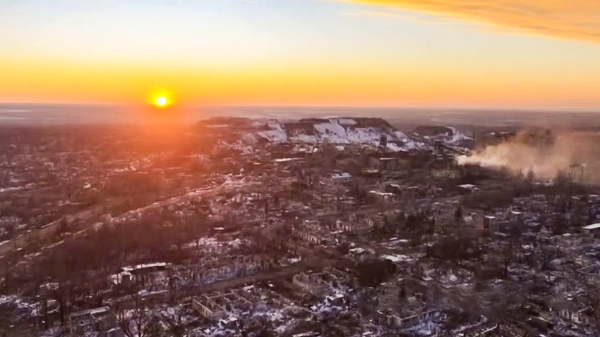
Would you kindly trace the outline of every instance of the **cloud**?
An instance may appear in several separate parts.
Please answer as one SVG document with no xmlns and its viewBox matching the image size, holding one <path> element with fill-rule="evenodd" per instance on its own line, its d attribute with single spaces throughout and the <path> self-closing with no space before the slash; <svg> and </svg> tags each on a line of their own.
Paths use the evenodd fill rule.
<svg viewBox="0 0 600 337">
<path fill-rule="evenodd" d="M 403 19 L 412 22 L 422 24 L 436 25 L 440 24 L 444 24 L 449 22 L 448 18 L 430 16 L 415 14 L 411 14 L 395 12 L 379 11 L 357 11 L 355 12 L 343 12 L 342 15 L 350 17 L 375 17 L 394 18 Z"/>
<path fill-rule="evenodd" d="M 553 37 L 578 40 L 582 40 L 600 43 L 600 0 L 342 0 L 340 1 L 386 6 L 391 6 L 396 8 L 430 14 L 447 16 L 459 20 L 497 26 L 514 30 Z M 376 11 L 366 13 L 380 13 Z"/>
<path fill-rule="evenodd" d="M 343 16 L 358 17 L 385 17 L 398 18 L 402 18 L 405 16 L 400 14 L 381 11 L 359 11 L 357 12 L 343 12 L 342 14 Z"/>
</svg>

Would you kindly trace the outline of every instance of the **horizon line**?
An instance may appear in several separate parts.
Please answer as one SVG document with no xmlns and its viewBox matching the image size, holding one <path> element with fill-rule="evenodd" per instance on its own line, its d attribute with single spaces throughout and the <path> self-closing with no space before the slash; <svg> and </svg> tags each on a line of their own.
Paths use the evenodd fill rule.
<svg viewBox="0 0 600 337">
<path fill-rule="evenodd" d="M 200 108 L 247 108 L 251 109 L 264 108 L 274 108 L 291 109 L 295 108 L 312 109 L 352 109 L 357 110 L 361 109 L 392 110 L 396 109 L 405 110 L 438 111 L 444 111 L 453 110 L 453 112 L 486 112 L 484 111 L 499 112 L 503 111 L 510 112 L 550 113 L 574 113 L 600 113 L 600 107 L 596 108 L 559 108 L 537 107 L 487 107 L 483 106 L 479 107 L 463 106 L 390 106 L 366 105 L 365 106 L 357 105 L 277 105 L 279 104 L 271 105 L 267 104 L 263 105 L 234 105 L 212 104 L 181 104 L 177 107 L 197 109 Z M 144 107 L 148 106 L 147 104 L 131 103 L 52 103 L 30 102 L 0 102 L 0 107 L 5 106 L 43 106 L 66 107 L 103 107 L 108 108 L 113 107 L 117 108 L 130 107 Z"/>
</svg>

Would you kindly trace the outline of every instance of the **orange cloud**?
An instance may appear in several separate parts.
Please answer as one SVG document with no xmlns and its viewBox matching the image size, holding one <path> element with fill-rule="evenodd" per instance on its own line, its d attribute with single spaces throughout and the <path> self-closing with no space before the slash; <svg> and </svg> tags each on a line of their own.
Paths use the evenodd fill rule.
<svg viewBox="0 0 600 337">
<path fill-rule="evenodd" d="M 570 39 L 583 40 L 600 43 L 600 1 L 596 0 L 342 0 L 342 1 L 376 5 L 392 6 L 397 8 L 431 14 L 448 16 L 460 20 L 498 26 L 541 35 Z"/>
</svg>

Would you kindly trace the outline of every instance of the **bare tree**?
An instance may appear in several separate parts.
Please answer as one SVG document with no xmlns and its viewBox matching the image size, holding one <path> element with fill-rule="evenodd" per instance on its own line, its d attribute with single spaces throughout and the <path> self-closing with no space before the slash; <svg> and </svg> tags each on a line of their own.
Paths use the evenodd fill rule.
<svg viewBox="0 0 600 337">
<path fill-rule="evenodd" d="M 600 329 L 600 293 L 597 289 L 597 285 L 589 283 L 587 284 L 586 295 L 587 301 L 590 309 L 589 316 L 593 319 L 592 326 L 596 326 L 596 329 Z"/>
<path fill-rule="evenodd" d="M 63 282 L 59 282 L 55 288 L 50 290 L 49 294 L 56 301 L 58 305 L 58 309 L 61 322 L 61 325 L 64 326 L 66 322 L 66 316 L 68 311 L 70 291 L 70 287 L 67 283 Z"/>
<path fill-rule="evenodd" d="M 560 250 L 554 247 L 543 247 L 538 255 L 538 259 L 540 268 L 542 270 L 548 270 L 549 267 L 551 262 L 557 258 L 560 257 Z"/>
<path fill-rule="evenodd" d="M 502 252 L 503 260 L 503 274 L 505 278 L 508 276 L 508 269 L 514 258 L 514 244 L 512 241 L 506 246 L 505 246 Z"/>
<path fill-rule="evenodd" d="M 2 284 L 2 288 L 0 291 L 7 293 L 10 291 L 12 284 L 12 273 L 11 268 L 15 265 L 16 257 L 15 253 L 9 251 L 0 261 L 1 268 L 0 281 L 2 281 L 2 277 L 4 279 Z"/>
<path fill-rule="evenodd" d="M 141 300 L 137 295 L 134 300 L 134 306 L 132 310 L 127 311 L 124 304 L 117 308 L 117 321 L 124 334 L 128 337 L 143 337 L 147 336 L 151 337 L 153 336 L 148 334 L 149 330 L 148 326 L 150 321 L 151 321 L 148 309 L 142 298 Z"/>
<path fill-rule="evenodd" d="M 163 320 L 168 326 L 167 333 L 172 337 L 186 337 L 186 330 L 184 322 L 183 323 L 184 309 L 180 306 L 174 310 L 174 316 L 164 314 L 160 314 Z M 169 306 L 175 307 L 181 302 L 182 298 L 174 293 L 169 299 Z"/>
<path fill-rule="evenodd" d="M 522 302 L 526 296 L 522 289 L 515 285 L 510 285 L 501 290 L 496 290 L 485 295 L 488 303 L 483 309 L 483 313 L 494 322 L 501 324 L 510 324 L 520 317 L 515 316 L 516 314 L 515 310 Z"/>
</svg>

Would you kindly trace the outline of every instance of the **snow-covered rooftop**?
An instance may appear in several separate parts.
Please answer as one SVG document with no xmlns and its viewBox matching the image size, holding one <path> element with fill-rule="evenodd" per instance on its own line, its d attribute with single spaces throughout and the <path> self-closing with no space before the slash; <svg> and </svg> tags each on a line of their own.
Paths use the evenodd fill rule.
<svg viewBox="0 0 600 337">
<path fill-rule="evenodd" d="M 590 230 L 596 229 L 600 228 L 600 223 L 596 223 L 598 224 L 594 224 L 583 227 L 583 229 Z"/>
</svg>

